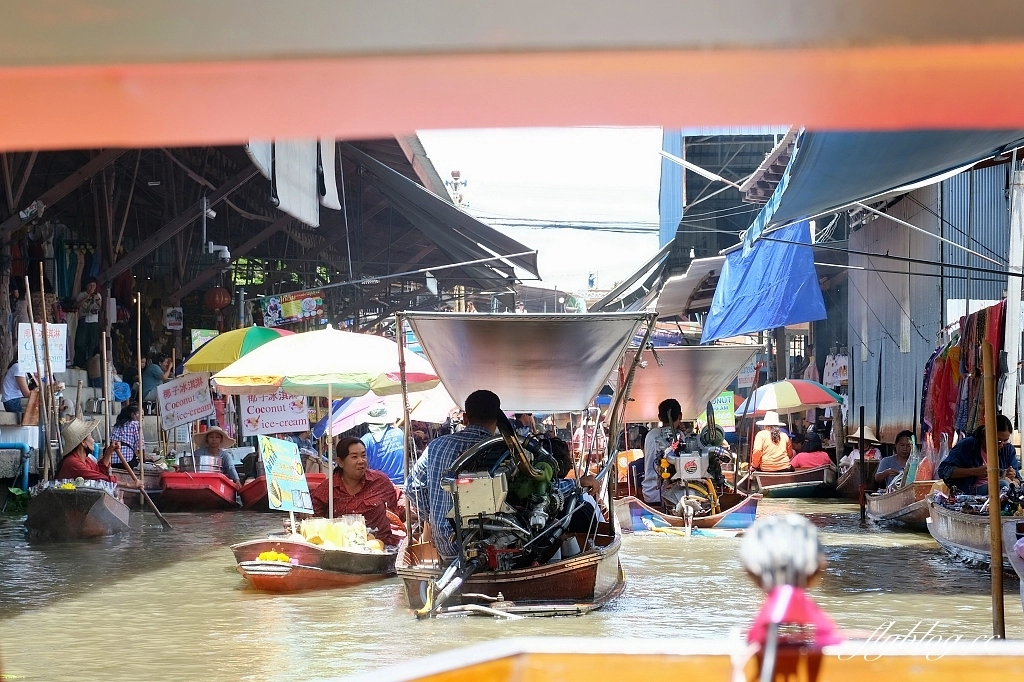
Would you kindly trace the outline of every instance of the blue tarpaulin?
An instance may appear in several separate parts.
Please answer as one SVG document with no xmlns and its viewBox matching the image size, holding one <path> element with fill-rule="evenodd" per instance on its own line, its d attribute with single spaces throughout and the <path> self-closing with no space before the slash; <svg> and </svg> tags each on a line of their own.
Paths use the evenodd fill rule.
<svg viewBox="0 0 1024 682">
<path fill-rule="evenodd" d="M 659 247 L 663 247 L 675 238 L 683 212 L 682 188 L 683 184 L 683 167 L 663 157 L 661 161 L 661 171 L 659 205 Z M 682 156 L 682 131 L 678 129 L 663 129 L 662 150 L 677 157 Z"/>
<path fill-rule="evenodd" d="M 771 233 L 774 241 L 758 240 L 749 250 L 739 249 L 729 254 L 726 258 L 703 331 L 702 344 L 718 339 L 767 330 L 786 325 L 825 319 L 826 312 L 813 261 L 809 220 L 805 220 Z"/>
</svg>

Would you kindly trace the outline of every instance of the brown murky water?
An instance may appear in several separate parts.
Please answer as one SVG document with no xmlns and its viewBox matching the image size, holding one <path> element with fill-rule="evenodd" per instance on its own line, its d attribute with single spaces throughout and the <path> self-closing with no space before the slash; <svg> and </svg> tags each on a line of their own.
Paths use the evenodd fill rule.
<svg viewBox="0 0 1024 682">
<path fill-rule="evenodd" d="M 169 515 L 177 530 L 165 532 L 152 516 L 133 512 L 133 531 L 125 538 L 85 544 L 31 545 L 24 540 L 20 518 L 0 515 L 0 661 L 6 678 L 21 680 L 190 680 L 316 680 L 338 676 L 494 638 L 537 635 L 627 637 L 720 638 L 748 624 L 762 597 L 739 568 L 737 539 L 625 536 L 621 556 L 628 578 L 624 593 L 605 609 L 583 617 L 511 621 L 463 617 L 417 622 L 406 610 L 397 578 L 357 588 L 278 596 L 250 592 L 236 572 L 228 545 L 281 526 L 280 515 L 235 512 L 209 515 Z M 897 621 L 892 632 L 906 631 L 921 620 L 937 634 L 987 638 L 991 631 L 989 573 L 954 562 L 926 535 L 861 526 L 856 505 L 830 501 L 764 500 L 760 515 L 794 511 L 808 515 L 821 531 L 829 562 L 826 576 L 812 594 L 843 627 L 873 630 L 888 619 Z M 1006 580 L 1007 637 L 1024 640 L 1024 620 L 1015 579 Z"/>
</svg>

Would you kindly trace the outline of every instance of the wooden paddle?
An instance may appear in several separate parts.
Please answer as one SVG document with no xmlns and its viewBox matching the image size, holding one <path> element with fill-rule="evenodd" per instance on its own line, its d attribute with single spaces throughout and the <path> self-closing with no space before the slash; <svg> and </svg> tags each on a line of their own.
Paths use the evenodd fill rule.
<svg viewBox="0 0 1024 682">
<path fill-rule="evenodd" d="M 148 505 L 160 521 L 164 528 L 169 530 L 173 527 L 158 509 L 144 488 L 144 484 L 139 479 L 130 466 L 125 463 L 127 472 L 129 473 L 134 482 L 138 485 L 138 489 Z M 144 462 L 142 457 L 140 457 L 141 466 L 144 468 Z"/>
</svg>

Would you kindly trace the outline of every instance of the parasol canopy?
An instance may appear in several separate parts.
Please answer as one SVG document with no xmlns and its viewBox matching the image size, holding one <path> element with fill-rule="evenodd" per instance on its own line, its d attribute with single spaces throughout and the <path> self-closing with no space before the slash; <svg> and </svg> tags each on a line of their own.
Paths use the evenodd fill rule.
<svg viewBox="0 0 1024 682">
<path fill-rule="evenodd" d="M 233 330 L 216 336 L 189 355 L 184 361 L 184 369 L 189 372 L 218 372 L 248 353 L 273 340 L 293 334 L 293 332 L 281 329 L 255 326 Z"/>
<path fill-rule="evenodd" d="M 771 410 L 781 414 L 799 412 L 814 408 L 832 407 L 841 404 L 844 398 L 818 382 L 798 379 L 791 379 L 772 383 L 761 387 L 755 391 L 751 405 L 747 408 L 746 401 L 736 408 L 736 417 L 743 417 L 746 409 L 746 416 L 763 416 L 766 411 Z"/>
<path fill-rule="evenodd" d="M 213 376 L 213 382 L 218 391 L 228 394 L 271 394 L 282 388 L 293 395 L 347 397 L 364 396 L 368 391 L 380 396 L 401 393 L 398 346 L 395 341 L 382 337 L 337 330 L 328 325 L 324 329 L 285 336 L 269 342 L 241 358 Z M 406 372 L 409 391 L 422 391 L 438 386 L 439 379 L 428 361 L 412 353 L 406 353 Z"/>
<path fill-rule="evenodd" d="M 380 396 L 370 393 L 362 396 L 334 401 L 333 416 L 333 433 L 341 433 L 361 424 L 366 423 L 369 411 L 380 406 L 386 408 L 390 418 L 393 422 L 403 415 L 401 395 Z M 409 396 L 410 419 L 431 423 L 442 423 L 455 411 L 460 409 L 441 384 L 434 388 Z M 326 416 L 314 426 L 312 433 L 317 439 L 329 430 Z"/>
</svg>

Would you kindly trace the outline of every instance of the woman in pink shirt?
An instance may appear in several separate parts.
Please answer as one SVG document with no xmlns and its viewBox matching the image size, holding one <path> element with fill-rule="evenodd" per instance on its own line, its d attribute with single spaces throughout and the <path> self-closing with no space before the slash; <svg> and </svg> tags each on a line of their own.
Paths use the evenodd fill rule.
<svg viewBox="0 0 1024 682">
<path fill-rule="evenodd" d="M 815 468 L 833 464 L 830 455 L 822 450 L 822 444 L 819 436 L 816 433 L 812 432 L 807 435 L 800 452 L 791 459 L 790 464 L 795 469 L 804 469 Z"/>
</svg>

